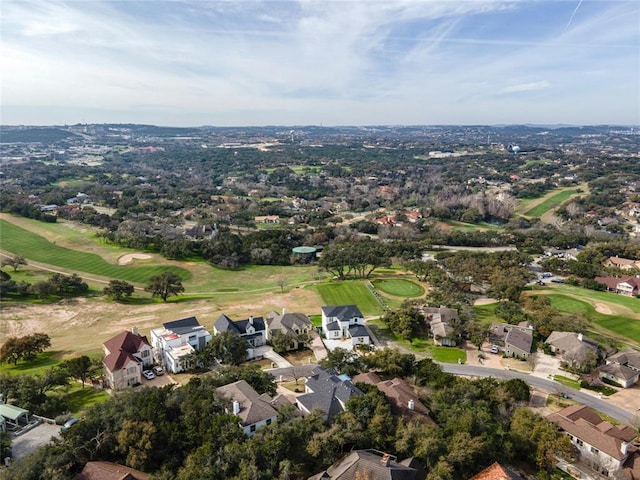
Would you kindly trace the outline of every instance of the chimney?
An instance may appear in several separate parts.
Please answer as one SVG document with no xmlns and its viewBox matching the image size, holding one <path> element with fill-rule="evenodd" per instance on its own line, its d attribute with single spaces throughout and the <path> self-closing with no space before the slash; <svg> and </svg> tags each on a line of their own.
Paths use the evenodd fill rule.
<svg viewBox="0 0 640 480">
<path fill-rule="evenodd" d="M 240 412 L 240 405 L 238 401 L 234 400 L 232 406 L 234 415 L 238 415 Z"/>
<path fill-rule="evenodd" d="M 282 314 L 283 316 L 287 313 L 286 308 L 283 308 L 282 310 Z"/>
<path fill-rule="evenodd" d="M 134 325 L 131 329 L 131 333 L 137 336 L 139 336 L 138 328 L 135 326 Z"/>
<path fill-rule="evenodd" d="M 382 457 L 380 462 L 384 467 L 388 467 L 390 463 L 391 459 L 391 457 L 389 454 L 385 453 Z"/>
<path fill-rule="evenodd" d="M 412 399 L 411 398 L 408 402 L 408 407 L 410 410 L 414 410 L 415 408 L 415 401 Z"/>
<path fill-rule="evenodd" d="M 578 333 L 577 337 L 578 339 L 578 341 L 582 342 L 583 340 L 583 335 L 582 333 Z"/>
<path fill-rule="evenodd" d="M 621 453 L 626 456 L 628 453 L 628 449 L 630 442 L 626 442 L 625 441 L 621 442 Z"/>
<path fill-rule="evenodd" d="M 254 316 L 250 315 L 248 321 L 249 319 L 249 324 L 253 325 L 253 317 Z"/>
</svg>

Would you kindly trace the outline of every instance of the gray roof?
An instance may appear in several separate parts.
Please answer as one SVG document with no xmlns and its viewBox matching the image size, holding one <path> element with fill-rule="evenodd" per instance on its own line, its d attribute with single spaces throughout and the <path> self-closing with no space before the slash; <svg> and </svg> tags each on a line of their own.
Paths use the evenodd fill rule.
<svg viewBox="0 0 640 480">
<path fill-rule="evenodd" d="M 640 351 L 629 348 L 621 351 L 607 358 L 607 363 L 615 363 L 626 366 L 635 370 L 640 371 Z"/>
<path fill-rule="evenodd" d="M 298 313 L 286 313 L 282 315 L 277 314 L 269 316 L 267 316 L 267 323 L 270 331 L 274 334 L 279 332 L 288 333 L 295 338 L 297 338 L 296 330 L 302 331 L 303 329 L 309 330 L 313 329 L 313 325 L 306 314 Z"/>
<path fill-rule="evenodd" d="M 354 395 L 362 395 L 362 392 L 349 380 L 342 380 L 337 376 L 335 371 L 329 369 L 325 370 L 320 367 L 315 367 L 312 371 L 312 375 L 306 378 L 306 388 L 312 392 L 298 396 L 296 400 L 309 411 L 317 408 L 324 412 L 326 416 L 329 420 L 339 413 L 343 411 L 343 405 Z"/>
<path fill-rule="evenodd" d="M 327 324 L 326 327 L 327 330 L 339 330 L 341 329 L 340 325 L 338 321 L 334 321 Z"/>
<path fill-rule="evenodd" d="M 351 337 L 369 337 L 369 332 L 367 328 L 363 325 L 353 325 L 349 327 L 349 333 Z"/>
<path fill-rule="evenodd" d="M 248 327 L 251 323 L 256 331 L 266 331 L 264 319 L 261 317 L 251 317 L 248 319 L 234 321 L 224 314 L 222 314 L 216 321 L 214 324 L 214 328 L 221 333 L 226 331 L 230 331 L 235 334 L 240 335 L 246 335 Z"/>
<path fill-rule="evenodd" d="M 623 365 L 615 364 L 609 364 L 598 367 L 598 370 L 602 373 L 608 374 L 620 379 L 627 381 L 638 377 L 639 372 Z"/>
<path fill-rule="evenodd" d="M 532 332 L 524 331 L 517 328 L 511 328 L 507 334 L 505 340 L 505 345 L 511 345 L 516 348 L 520 350 L 525 352 L 530 353 L 532 345 L 533 339 Z"/>
<path fill-rule="evenodd" d="M 179 335 L 187 334 L 191 332 L 195 329 L 202 329 L 196 327 L 202 327 L 199 323 L 195 316 L 190 317 L 165 323 L 163 325 L 164 328 L 173 332 Z"/>
<path fill-rule="evenodd" d="M 244 380 L 238 381 L 215 389 L 218 394 L 233 401 L 237 401 L 240 406 L 240 411 L 238 415 L 243 426 L 248 426 L 273 417 L 277 416 L 277 411 L 274 405 L 281 402 L 276 398 L 273 399 L 266 394 L 260 395 Z M 226 407 L 229 413 L 234 412 L 231 403 Z"/>
<path fill-rule="evenodd" d="M 592 351 L 596 351 L 598 343 L 590 338 L 574 332 L 565 332 L 555 331 L 550 334 L 545 343 L 549 344 L 560 350 L 562 355 L 571 355 L 575 356 L 577 361 L 584 361 L 588 352 Z"/>
<path fill-rule="evenodd" d="M 445 322 L 438 322 L 431 323 L 431 328 L 433 335 L 442 338 L 448 338 L 454 334 L 454 329 Z"/>
<path fill-rule="evenodd" d="M 322 312 L 328 317 L 334 317 L 341 321 L 346 321 L 356 317 L 363 318 L 362 313 L 356 305 L 344 305 L 342 306 L 322 306 Z"/>
<path fill-rule="evenodd" d="M 356 450 L 351 452 L 345 457 L 331 466 L 325 471 L 310 477 L 309 480 L 331 479 L 336 480 L 355 480 L 359 478 L 366 478 L 370 480 L 417 480 L 424 477 L 416 469 L 406 465 L 404 461 L 400 463 L 396 461 L 396 457 L 373 450 Z"/>
</svg>

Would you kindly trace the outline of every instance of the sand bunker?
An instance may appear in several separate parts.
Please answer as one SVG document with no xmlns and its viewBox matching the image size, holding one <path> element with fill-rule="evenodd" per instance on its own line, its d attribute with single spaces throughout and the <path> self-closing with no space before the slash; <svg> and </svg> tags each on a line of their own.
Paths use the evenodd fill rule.
<svg viewBox="0 0 640 480">
<path fill-rule="evenodd" d="M 126 265 L 132 262 L 137 259 L 138 260 L 144 260 L 152 258 L 151 255 L 146 254 L 134 253 L 132 254 L 126 254 L 122 256 L 118 259 L 118 265 Z"/>
<path fill-rule="evenodd" d="M 596 311 L 603 314 L 607 315 L 611 315 L 613 313 L 609 306 L 605 304 L 601 303 L 596 303 L 595 306 Z"/>
</svg>

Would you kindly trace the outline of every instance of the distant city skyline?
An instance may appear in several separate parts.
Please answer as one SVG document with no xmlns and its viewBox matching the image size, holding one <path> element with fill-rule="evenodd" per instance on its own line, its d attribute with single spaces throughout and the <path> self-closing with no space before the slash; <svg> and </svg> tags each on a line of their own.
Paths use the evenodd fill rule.
<svg viewBox="0 0 640 480">
<path fill-rule="evenodd" d="M 2 70 L 0 123 L 36 125 L 88 123 L 141 123 L 171 126 L 465 124 L 640 124 L 640 5 L 639 1 L 600 0 L 506 1 L 499 0 L 445 1 L 392 0 L 208 1 L 35 1 L 2 0 L 1 31 Z"/>
</svg>

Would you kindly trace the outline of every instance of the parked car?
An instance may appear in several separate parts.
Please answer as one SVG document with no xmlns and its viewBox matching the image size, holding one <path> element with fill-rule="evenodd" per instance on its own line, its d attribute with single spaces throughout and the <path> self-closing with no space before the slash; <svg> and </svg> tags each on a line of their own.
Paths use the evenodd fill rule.
<svg viewBox="0 0 640 480">
<path fill-rule="evenodd" d="M 162 367 L 158 366 L 154 366 L 153 368 L 153 372 L 156 376 L 160 376 L 164 374 L 164 371 Z"/>
<path fill-rule="evenodd" d="M 491 348 L 491 353 L 495 354 L 499 353 L 499 349 L 498 345 L 493 344 Z"/>
<path fill-rule="evenodd" d="M 543 279 L 544 278 L 548 278 L 552 277 L 552 274 L 549 272 L 545 272 L 541 275 Z"/>
<path fill-rule="evenodd" d="M 68 431 L 70 428 L 78 422 L 79 422 L 79 419 L 75 417 L 73 417 L 66 422 L 64 424 L 60 429 L 61 433 Z"/>
<path fill-rule="evenodd" d="M 148 380 L 151 380 L 155 378 L 155 374 L 150 370 L 144 370 L 142 373 L 144 377 Z"/>
<path fill-rule="evenodd" d="M 565 283 L 565 280 L 561 278 L 552 278 L 551 281 L 553 283 Z"/>
</svg>

